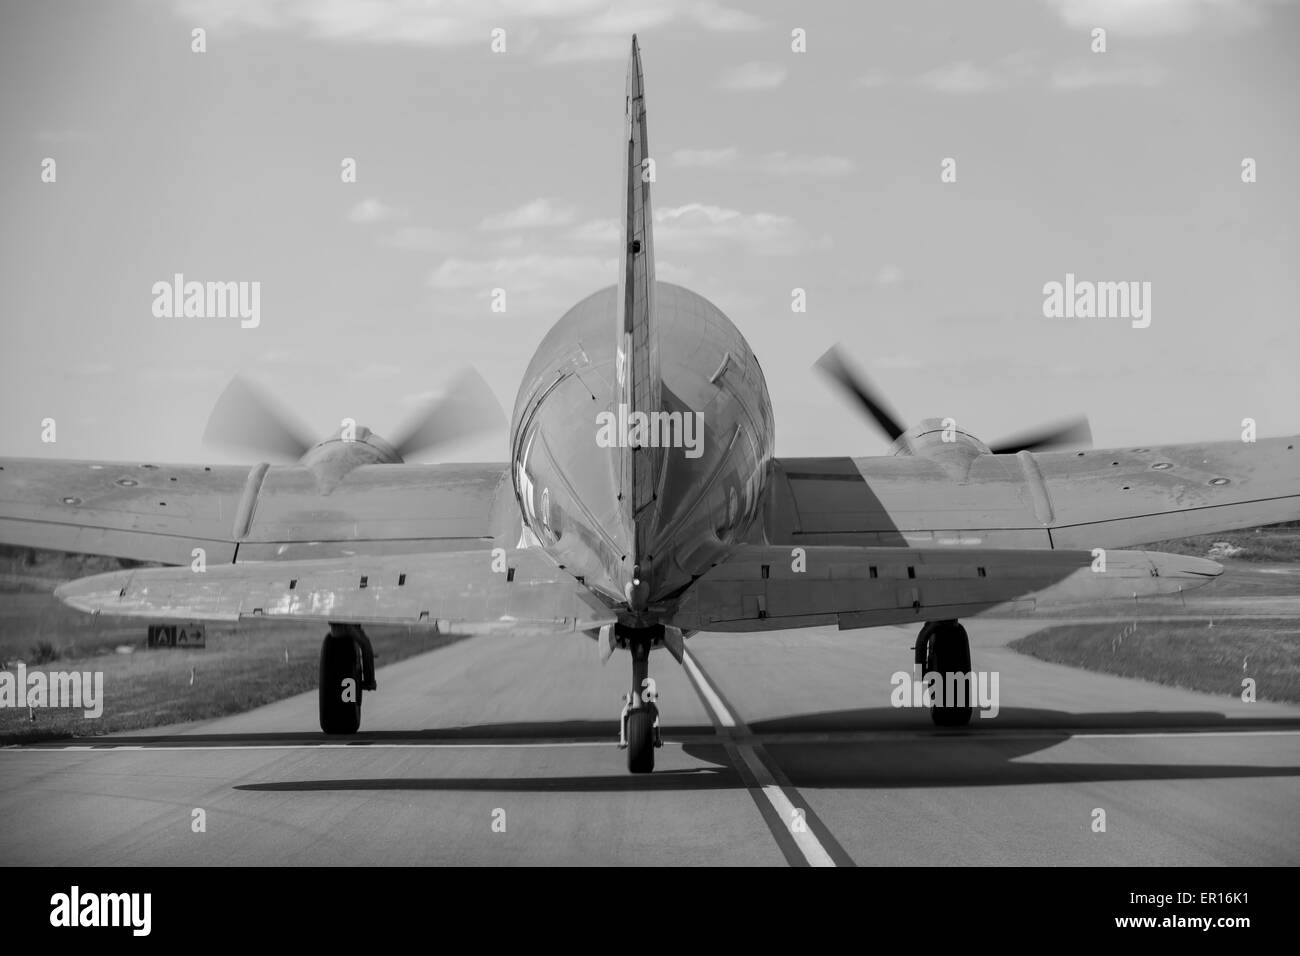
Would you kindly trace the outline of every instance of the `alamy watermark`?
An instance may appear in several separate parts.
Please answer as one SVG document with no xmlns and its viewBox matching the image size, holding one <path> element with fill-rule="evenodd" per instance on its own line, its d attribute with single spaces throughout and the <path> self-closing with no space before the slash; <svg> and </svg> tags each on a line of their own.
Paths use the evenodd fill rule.
<svg viewBox="0 0 1300 956">
<path fill-rule="evenodd" d="M 619 403 L 617 413 L 607 410 L 596 413 L 596 442 L 602 448 L 643 447 L 682 448 L 686 458 L 696 459 L 703 455 L 704 417 L 702 412 L 629 411 L 627 403 Z"/>
<path fill-rule="evenodd" d="M 158 318 L 240 318 L 242 328 L 257 328 L 260 324 L 260 281 L 186 281 L 182 273 L 175 273 L 171 282 L 164 280 L 153 283 L 151 291 L 153 295 L 152 314 Z"/>
<path fill-rule="evenodd" d="M 934 707 L 942 699 L 943 706 L 956 707 L 970 706 L 979 709 L 981 718 L 995 718 L 1000 711 L 999 694 L 999 673 L 982 671 L 941 673 L 928 671 L 918 681 L 910 672 L 898 671 L 891 676 L 890 682 L 893 687 L 890 697 L 891 705 L 896 708 L 911 707 Z"/>
<path fill-rule="evenodd" d="M 1129 318 L 1133 328 L 1147 328 L 1151 321 L 1151 281 L 1094 282 L 1089 280 L 1076 280 L 1075 273 L 1066 273 L 1065 282 L 1050 281 L 1043 286 L 1044 301 L 1042 311 L 1046 318 Z"/>
<path fill-rule="evenodd" d="M 17 663 L 15 673 L 0 670 L 0 708 L 81 708 L 86 719 L 98 719 L 103 714 L 103 672 L 54 672 L 34 671 L 28 674 L 25 663 Z"/>
</svg>

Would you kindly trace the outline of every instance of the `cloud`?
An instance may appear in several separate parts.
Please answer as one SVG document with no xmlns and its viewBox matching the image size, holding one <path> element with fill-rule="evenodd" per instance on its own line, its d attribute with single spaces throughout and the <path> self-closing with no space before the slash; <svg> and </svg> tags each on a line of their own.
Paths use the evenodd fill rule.
<svg viewBox="0 0 1300 956">
<path fill-rule="evenodd" d="M 1001 57 L 987 65 L 978 65 L 969 60 L 951 63 L 927 72 L 916 78 L 915 82 L 936 92 L 953 95 L 971 95 L 1031 84 L 1058 91 L 1071 91 L 1103 86 L 1154 87 L 1163 83 L 1166 75 L 1163 68 L 1153 63 L 1128 65 L 1114 54 L 1102 56 L 1091 55 L 1056 64 L 1050 71 L 1043 68 L 1043 55 L 1034 50 L 1020 50 Z"/>
<path fill-rule="evenodd" d="M 816 241 L 790 217 L 767 213 L 747 213 L 701 203 L 690 203 L 682 206 L 657 208 L 654 212 L 654 239 L 657 251 L 671 250 L 674 254 L 711 251 L 728 244 L 742 247 L 751 254 L 771 256 L 794 255 L 812 248 L 826 249 L 831 245 L 828 236 Z M 579 224 L 564 237 L 577 242 L 596 244 L 617 244 L 619 233 L 617 220 L 601 219 Z"/>
<path fill-rule="evenodd" d="M 549 64 L 611 60 L 622 60 L 629 55 L 629 42 L 626 37 L 609 35 L 593 35 L 578 37 L 564 40 L 554 46 L 543 56 L 542 61 Z"/>
<path fill-rule="evenodd" d="M 887 287 L 896 285 L 902 282 L 904 278 L 904 272 L 900 266 L 893 264 L 884 264 L 877 272 L 873 278 L 873 284 L 879 287 Z"/>
<path fill-rule="evenodd" d="M 962 95 L 974 94 L 989 91 L 1002 84 L 1002 80 L 991 70 L 979 67 L 970 61 L 960 61 L 933 69 L 921 75 L 916 82 L 920 85 L 939 93 Z"/>
<path fill-rule="evenodd" d="M 1126 65 L 1121 62 L 1111 60 L 1106 57 L 1098 57 L 1094 60 L 1079 60 L 1062 64 L 1053 70 L 1050 80 L 1051 89 L 1066 92 L 1098 87 L 1115 86 L 1152 88 L 1161 85 L 1167 76 L 1165 70 L 1157 64 L 1147 63 Z"/>
<path fill-rule="evenodd" d="M 572 207 L 559 204 L 545 198 L 539 198 L 513 210 L 484 219 L 479 226 L 480 231 L 504 231 L 570 225 L 576 218 L 576 211 Z"/>
<path fill-rule="evenodd" d="M 751 61 L 725 71 L 718 81 L 719 88 L 735 92 L 745 92 L 777 88 L 784 83 L 787 73 L 786 68 L 779 64 L 769 62 Z"/>
<path fill-rule="evenodd" d="M 1263 0 L 1047 0 L 1064 22 L 1071 29 L 1088 30 L 1097 27 L 1132 36 L 1165 36 L 1183 34 L 1203 27 L 1241 30 L 1257 28 L 1266 19 Z"/>
<path fill-rule="evenodd" d="M 406 211 L 388 205 L 375 198 L 368 198 L 352 206 L 347 215 L 347 221 L 358 224 L 370 224 L 406 217 Z"/>
<path fill-rule="evenodd" d="M 201 23 L 208 28 L 236 28 L 283 31 L 303 34 L 316 39 L 437 47 L 479 44 L 488 51 L 492 28 L 507 28 L 507 43 L 532 24 L 544 21 L 565 21 L 589 16 L 608 5 L 600 0 L 546 0 L 522 15 L 510 0 L 372 0 L 365 2 L 303 2 L 299 0 L 177 0 L 173 8 L 186 22 Z"/>
<path fill-rule="evenodd" d="M 890 81 L 886 75 L 877 71 L 860 76 L 854 81 L 854 85 L 860 88 L 879 88 L 888 85 Z"/>
<path fill-rule="evenodd" d="M 740 156 L 739 150 L 733 147 L 711 149 L 683 149 L 673 152 L 671 158 L 675 165 L 686 167 L 707 168 L 718 168 L 732 166 Z"/>
<path fill-rule="evenodd" d="M 302 0 L 174 0 L 173 8 L 180 19 L 209 28 L 284 31 L 333 42 L 357 42 L 428 47 L 480 46 L 487 52 L 493 28 L 506 28 L 507 51 L 546 49 L 544 60 L 555 63 L 615 56 L 615 45 L 598 41 L 618 38 L 618 57 L 627 55 L 630 34 L 685 19 L 713 32 L 734 32 L 761 28 L 762 21 L 750 14 L 711 0 L 662 0 L 652 6 L 617 0 L 555 0 L 526 4 L 511 0 L 357 0 L 353 2 Z"/>
<path fill-rule="evenodd" d="M 760 29 L 764 25 L 762 20 L 746 12 L 724 6 L 708 0 L 689 3 L 690 14 L 696 22 L 707 29 L 722 32 L 747 31 Z"/>
<path fill-rule="evenodd" d="M 464 238 L 453 232 L 425 227 L 403 227 L 379 239 L 380 245 L 405 251 L 447 254 L 453 252 L 464 244 Z"/>
</svg>

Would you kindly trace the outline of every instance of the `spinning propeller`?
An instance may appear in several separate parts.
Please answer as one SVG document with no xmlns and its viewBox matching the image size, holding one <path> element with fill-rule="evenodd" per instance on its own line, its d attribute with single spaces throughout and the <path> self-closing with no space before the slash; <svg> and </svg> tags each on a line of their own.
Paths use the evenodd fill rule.
<svg viewBox="0 0 1300 956">
<path fill-rule="evenodd" d="M 237 375 L 231 381 L 214 406 L 203 436 L 203 442 L 254 452 L 266 460 L 276 462 L 293 462 L 301 459 L 321 441 L 279 403 L 260 387 Z M 393 440 L 380 440 L 392 449 L 398 460 L 426 457 L 433 450 L 453 441 L 487 432 L 504 424 L 504 415 L 491 389 L 476 371 L 466 368 L 445 393 L 431 400 L 409 418 Z M 380 437 L 359 426 L 355 434 L 358 441 Z"/>
<path fill-rule="evenodd" d="M 816 366 L 850 394 L 892 442 L 898 439 L 906 432 L 897 417 L 871 387 L 863 375 L 850 369 L 844 360 L 838 346 L 833 346 L 817 361 Z M 1025 432 L 988 446 L 993 454 L 1012 454 L 1022 450 L 1040 450 L 1091 445 L 1091 432 L 1087 417 L 1080 416 L 1060 423 Z"/>
</svg>

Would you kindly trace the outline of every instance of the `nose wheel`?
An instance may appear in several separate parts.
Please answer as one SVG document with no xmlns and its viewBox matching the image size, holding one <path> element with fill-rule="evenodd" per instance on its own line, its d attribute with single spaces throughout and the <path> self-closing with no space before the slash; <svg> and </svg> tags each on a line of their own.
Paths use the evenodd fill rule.
<svg viewBox="0 0 1300 956">
<path fill-rule="evenodd" d="M 624 705 L 620 718 L 619 748 L 627 750 L 629 773 L 650 773 L 654 770 L 655 750 L 662 746 L 656 684 L 648 674 L 649 651 L 653 645 L 653 628 L 627 630 L 626 643 L 632 658 L 632 690 L 624 699 Z"/>
</svg>

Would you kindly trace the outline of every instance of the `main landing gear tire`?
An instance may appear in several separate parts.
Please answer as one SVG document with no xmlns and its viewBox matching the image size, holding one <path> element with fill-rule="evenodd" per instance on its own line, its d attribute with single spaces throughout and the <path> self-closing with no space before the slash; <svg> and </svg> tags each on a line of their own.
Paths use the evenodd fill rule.
<svg viewBox="0 0 1300 956">
<path fill-rule="evenodd" d="M 337 636 L 332 634 L 326 636 L 322 644 L 320 656 L 319 713 L 321 730 L 327 734 L 354 734 L 360 729 L 363 675 L 360 648 L 350 636 Z"/>
<path fill-rule="evenodd" d="M 940 727 L 958 727 L 967 725 L 972 718 L 971 693 L 974 688 L 970 679 L 971 663 L 969 640 L 965 628 L 955 621 L 930 623 L 923 629 L 921 638 L 924 642 L 923 674 L 935 673 L 942 676 L 942 684 L 936 687 L 936 702 L 929 710 L 933 723 Z M 948 674 L 962 674 L 963 687 L 954 687 L 948 679 Z M 954 690 L 959 692 L 954 695 L 950 694 Z"/>
<path fill-rule="evenodd" d="M 628 771 L 632 773 L 653 773 L 655 760 L 654 713 L 648 709 L 638 709 L 630 712 L 627 718 Z"/>
</svg>

